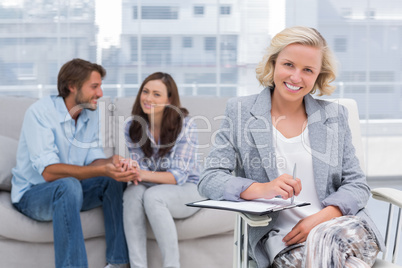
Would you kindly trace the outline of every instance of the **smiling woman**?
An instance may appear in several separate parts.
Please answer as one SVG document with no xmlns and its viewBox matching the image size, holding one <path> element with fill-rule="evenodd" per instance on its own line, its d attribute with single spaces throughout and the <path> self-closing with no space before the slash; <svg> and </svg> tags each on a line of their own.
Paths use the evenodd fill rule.
<svg viewBox="0 0 402 268">
<path fill-rule="evenodd" d="M 305 95 L 309 94 L 314 88 L 317 78 L 321 71 L 322 53 L 320 48 L 298 44 L 292 44 L 287 46 L 279 53 L 275 63 L 274 82 L 275 89 L 272 94 L 272 107 L 271 114 L 273 118 L 275 128 L 287 138 L 295 137 L 301 134 L 306 126 L 305 121 L 307 120 L 307 116 L 301 104 Z M 282 116 L 287 116 L 286 120 L 278 120 Z"/>
<path fill-rule="evenodd" d="M 151 80 L 145 84 L 142 90 L 140 97 L 140 101 L 141 107 L 144 113 L 148 115 L 152 115 L 150 118 L 153 122 L 150 123 L 155 127 L 152 129 L 156 130 L 155 125 L 161 125 L 161 121 L 163 116 L 163 112 L 166 106 L 166 105 L 170 104 L 168 93 L 168 91 L 164 83 L 160 80 Z M 159 141 L 159 135 L 154 135 Z"/>
<path fill-rule="evenodd" d="M 278 59 L 279 54 L 288 46 L 290 41 L 294 45 L 304 45 L 305 47 L 316 48 L 320 48 L 321 53 L 314 55 L 314 53 L 307 54 L 311 57 L 312 56 L 315 60 L 299 52 L 299 56 L 302 56 L 306 64 L 306 71 L 312 67 L 318 68 L 318 75 L 310 93 L 314 94 L 318 88 L 319 92 L 319 95 L 330 95 L 335 90 L 335 86 L 329 84 L 336 79 L 337 66 L 335 58 L 325 39 L 321 35 L 318 31 L 313 30 L 312 28 L 297 27 L 287 28 L 288 29 L 277 34 L 271 42 L 271 45 L 267 48 L 267 52 L 264 56 L 262 61 L 258 65 L 256 70 L 258 82 L 265 87 L 271 87 L 275 85 L 274 76 L 275 65 Z M 302 38 L 307 30 L 309 34 L 317 35 L 317 39 Z M 297 53 L 296 49 L 292 49 L 292 53 Z M 305 50 L 304 49 L 299 46 L 299 49 Z M 316 61 L 320 59 L 320 63 Z M 314 65 L 310 67 L 308 64 Z M 308 52 L 307 50 L 303 52 Z"/>
<path fill-rule="evenodd" d="M 172 77 L 166 73 L 158 72 L 148 76 L 143 82 L 132 109 L 133 120 L 126 125 L 126 142 L 130 155 L 130 161 L 134 160 L 136 177 L 132 184 L 127 187 L 124 196 L 124 226 L 129 252 L 131 267 L 147 267 L 146 236 L 146 219 L 148 219 L 154 233 L 163 257 L 163 267 L 180 267 L 178 240 L 174 219 L 182 219 L 192 215 L 199 210 L 185 206 L 185 204 L 201 198 L 197 191 L 197 183 L 199 179 L 199 168 L 196 162 L 198 139 L 194 122 L 188 116 L 188 111 L 181 106 L 177 86 Z"/>
<path fill-rule="evenodd" d="M 365 176 L 361 169 L 353 147 L 345 107 L 332 104 L 326 101 L 314 99 L 311 95 L 317 89 L 322 94 L 330 94 L 334 88 L 328 84 L 335 78 L 334 60 L 325 40 L 316 29 L 305 27 L 292 27 L 283 30 L 273 38 L 265 56 L 257 68 L 257 77 L 262 85 L 267 86 L 260 94 L 231 99 L 227 102 L 226 117 L 216 138 L 215 144 L 220 145 L 211 150 L 207 163 L 198 185 L 199 191 L 203 196 L 212 199 L 236 201 L 280 196 L 284 199 L 293 198 L 297 200 L 312 203 L 308 206 L 277 212 L 271 214 L 272 222 L 267 227 L 253 227 L 249 229 L 250 256 L 259 267 L 308 267 L 356 267 L 350 264 L 358 262 L 361 268 L 373 264 L 380 249 L 383 245 L 380 233 L 365 212 L 364 208 L 370 195 Z M 255 167 L 246 164 L 252 156 L 262 158 L 273 154 L 273 168 Z M 251 127 L 259 129 L 268 125 L 270 130 L 263 134 L 251 131 Z M 297 162 L 298 178 L 294 179 L 291 171 Z M 331 161 L 322 159 L 322 152 L 329 153 Z M 227 159 L 226 163 L 214 164 L 216 159 Z M 246 142 L 251 134 L 253 143 Z"/>
</svg>

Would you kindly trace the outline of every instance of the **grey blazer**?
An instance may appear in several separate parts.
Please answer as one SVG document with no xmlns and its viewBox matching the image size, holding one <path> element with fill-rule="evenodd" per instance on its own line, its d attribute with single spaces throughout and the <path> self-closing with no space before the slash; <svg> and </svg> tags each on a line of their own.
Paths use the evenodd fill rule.
<svg viewBox="0 0 402 268">
<path fill-rule="evenodd" d="M 271 88 L 266 88 L 260 94 L 244 97 L 233 98 L 228 101 L 225 114 L 220 130 L 216 135 L 214 147 L 206 160 L 205 167 L 198 185 L 198 189 L 201 195 L 210 199 L 239 201 L 242 192 L 254 182 L 268 182 L 278 177 L 278 172 L 276 166 L 275 151 L 273 144 L 271 113 Z M 376 235 L 378 245 L 384 250 L 384 244 L 380 233 L 364 208 L 370 196 L 370 190 L 367 184 L 365 175 L 361 169 L 352 144 L 351 132 L 348 125 L 346 108 L 335 103 L 315 99 L 309 94 L 304 97 L 304 103 L 308 118 L 309 135 L 313 164 L 315 184 L 318 196 L 324 207 L 331 205 L 338 206 L 344 215 L 356 215 L 367 221 Z M 263 248 L 261 240 L 271 229 L 277 218 L 278 214 L 273 212 L 271 224 L 267 226 L 251 228 L 249 232 L 250 255 L 257 263 L 258 267 L 268 267 L 270 261 Z"/>
</svg>

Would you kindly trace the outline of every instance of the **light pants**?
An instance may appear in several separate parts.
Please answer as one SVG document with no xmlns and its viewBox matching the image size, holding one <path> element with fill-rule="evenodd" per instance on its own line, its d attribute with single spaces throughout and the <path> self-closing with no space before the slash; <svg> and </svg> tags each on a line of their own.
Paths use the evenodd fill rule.
<svg viewBox="0 0 402 268">
<path fill-rule="evenodd" d="M 366 268 L 371 267 L 374 263 L 379 250 L 377 245 L 375 236 L 371 229 L 366 222 L 355 216 L 338 217 L 318 225 L 312 229 L 305 243 L 300 244 L 288 247 L 281 251 L 275 258 L 272 267 L 296 267 L 319 268 L 353 268 Z"/>
<path fill-rule="evenodd" d="M 34 186 L 24 194 L 20 201 L 13 205 L 23 214 L 33 219 L 40 221 L 53 221 L 55 260 L 55 267 L 83 268 L 88 266 L 87 258 L 80 216 L 80 211 L 86 211 L 101 206 L 103 208 L 106 242 L 106 262 L 113 264 L 124 264 L 128 263 L 128 256 L 125 238 L 123 231 L 122 208 L 122 201 L 123 191 L 125 184 L 116 181 L 108 177 L 97 177 L 86 179 L 81 181 L 70 177 L 40 184 Z M 32 267 L 36 266 L 32 263 Z"/>
<path fill-rule="evenodd" d="M 128 186 L 124 193 L 123 202 L 123 208 L 124 228 L 129 252 L 129 256 L 131 268 L 143 268 L 147 267 L 147 260 L 146 243 L 147 239 L 146 230 L 146 223 L 147 217 L 155 236 L 163 257 L 163 267 L 180 267 L 179 256 L 178 238 L 175 224 L 173 219 L 187 218 L 195 213 L 200 209 L 186 206 L 185 204 L 199 200 L 203 198 L 198 194 L 197 185 L 193 183 L 186 183 L 182 185 L 159 184 L 150 187 L 143 184 L 136 185 L 132 184 Z"/>
</svg>

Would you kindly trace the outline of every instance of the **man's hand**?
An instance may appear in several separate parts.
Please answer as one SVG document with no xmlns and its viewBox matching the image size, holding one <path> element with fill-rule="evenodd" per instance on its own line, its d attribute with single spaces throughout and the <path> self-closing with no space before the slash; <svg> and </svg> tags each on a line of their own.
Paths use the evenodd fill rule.
<svg viewBox="0 0 402 268">
<path fill-rule="evenodd" d="M 124 164 L 125 159 L 118 155 L 114 155 L 106 159 L 99 159 L 95 160 L 90 164 L 86 166 L 82 166 L 66 164 L 53 164 L 46 167 L 43 172 L 42 175 L 46 181 L 53 181 L 62 178 L 69 177 L 73 177 L 82 180 L 94 177 L 101 176 L 108 176 L 118 181 L 126 182 L 136 180 L 136 173 L 134 169 L 129 167 Z"/>
<path fill-rule="evenodd" d="M 134 171 L 130 169 L 126 170 L 120 165 L 120 163 L 109 163 L 105 165 L 105 168 L 106 176 L 110 177 L 116 180 L 117 181 L 123 182 L 127 182 L 131 181 L 135 179 L 135 175 Z"/>
<path fill-rule="evenodd" d="M 124 159 L 122 156 L 118 155 L 113 155 L 111 158 L 111 160 L 112 164 L 116 166 L 116 167 L 120 167 L 122 166 L 121 164 L 121 160 L 125 160 Z"/>
<path fill-rule="evenodd" d="M 110 157 L 106 163 L 102 163 L 106 166 L 105 167 L 106 176 L 108 176 L 116 180 L 116 181 L 127 182 L 131 181 L 135 179 L 135 171 L 131 166 L 131 159 L 126 159 L 119 155 L 112 155 L 114 156 Z"/>
</svg>

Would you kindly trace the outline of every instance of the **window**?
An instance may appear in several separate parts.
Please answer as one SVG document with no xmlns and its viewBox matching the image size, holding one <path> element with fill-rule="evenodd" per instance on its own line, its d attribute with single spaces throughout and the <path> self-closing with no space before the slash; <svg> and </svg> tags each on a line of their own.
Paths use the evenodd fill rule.
<svg viewBox="0 0 402 268">
<path fill-rule="evenodd" d="M 334 39 L 334 48 L 335 52 L 346 52 L 347 50 L 347 39 L 343 37 L 338 37 Z"/>
<path fill-rule="evenodd" d="M 191 48 L 193 45 L 193 38 L 191 37 L 183 37 L 182 42 L 182 47 L 185 48 Z"/>
<path fill-rule="evenodd" d="M 179 9 L 178 7 L 166 6 L 142 6 L 141 9 L 141 19 L 148 20 L 177 20 L 179 15 Z M 138 7 L 134 5 L 133 10 L 133 19 L 138 19 Z"/>
<path fill-rule="evenodd" d="M 13 78 L 22 81 L 31 80 L 36 81 L 37 77 L 35 70 L 34 65 L 35 64 L 31 63 L 22 62 L 18 64 L 12 64 L 14 63 L 8 64 L 4 64 L 5 72 L 6 74 L 11 75 L 9 78 Z M 4 79 L 5 78 L 7 78 L 5 75 Z"/>
<path fill-rule="evenodd" d="M 230 15 L 231 13 L 231 6 L 226 5 L 222 5 L 221 7 L 220 5 L 220 14 L 223 15 Z"/>
<path fill-rule="evenodd" d="M 217 90 L 213 87 L 205 85 L 206 84 L 215 84 L 216 82 L 216 73 L 211 73 L 206 72 L 202 73 L 184 73 L 184 82 L 187 84 L 193 84 L 193 86 L 191 87 L 186 88 L 185 90 L 193 93 L 194 92 L 198 94 L 196 95 L 212 95 L 210 94 Z"/>
<path fill-rule="evenodd" d="M 138 19 L 138 8 L 139 7 L 135 6 L 133 8 L 133 18 L 134 20 Z"/>
<path fill-rule="evenodd" d="M 7 8 L 3 8 L 1 5 L 0 7 L 0 19 L 22 19 L 23 17 L 23 13 L 21 9 L 19 8 L 13 8 L 11 7 Z"/>
<path fill-rule="evenodd" d="M 220 42 L 221 56 L 221 63 L 224 65 L 235 65 L 237 61 L 237 36 L 235 35 L 223 35 L 221 38 Z"/>
<path fill-rule="evenodd" d="M 352 9 L 350 8 L 342 8 L 341 11 L 341 16 L 342 16 L 346 18 L 350 18 L 352 15 Z"/>
<path fill-rule="evenodd" d="M 215 51 L 216 49 L 216 37 L 205 37 L 204 42 L 204 49 L 207 51 Z"/>
<path fill-rule="evenodd" d="M 197 16 L 204 15 L 204 6 L 194 6 L 193 11 L 194 15 Z"/>
<path fill-rule="evenodd" d="M 142 40 L 143 59 L 147 65 L 165 65 L 171 63 L 171 37 L 144 37 Z"/>
<path fill-rule="evenodd" d="M 126 73 L 124 79 L 126 84 L 137 84 L 138 82 L 138 75 L 134 73 Z"/>
<path fill-rule="evenodd" d="M 374 19 L 376 15 L 376 14 L 375 10 L 371 9 L 367 9 L 369 10 L 366 10 L 365 15 L 366 13 L 366 18 L 369 19 Z"/>
<path fill-rule="evenodd" d="M 362 82 L 366 81 L 366 73 L 363 71 L 344 71 L 338 76 L 338 80 L 348 82 Z"/>
<path fill-rule="evenodd" d="M 19 71 L 18 72 L 19 79 L 25 80 L 26 79 L 35 79 L 36 77 L 34 65 L 33 63 L 21 63 L 23 64 L 19 64 L 18 68 L 14 68 Z M 16 65 L 15 67 L 17 67 Z"/>
<path fill-rule="evenodd" d="M 372 71 L 374 72 L 370 72 L 370 81 L 375 82 L 379 82 L 381 81 L 386 82 L 390 82 L 395 81 L 395 73 L 391 71 L 385 72 L 387 71 Z"/>
<path fill-rule="evenodd" d="M 137 62 L 138 60 L 138 38 L 136 37 L 131 37 L 130 40 L 130 58 L 132 62 Z"/>
</svg>

